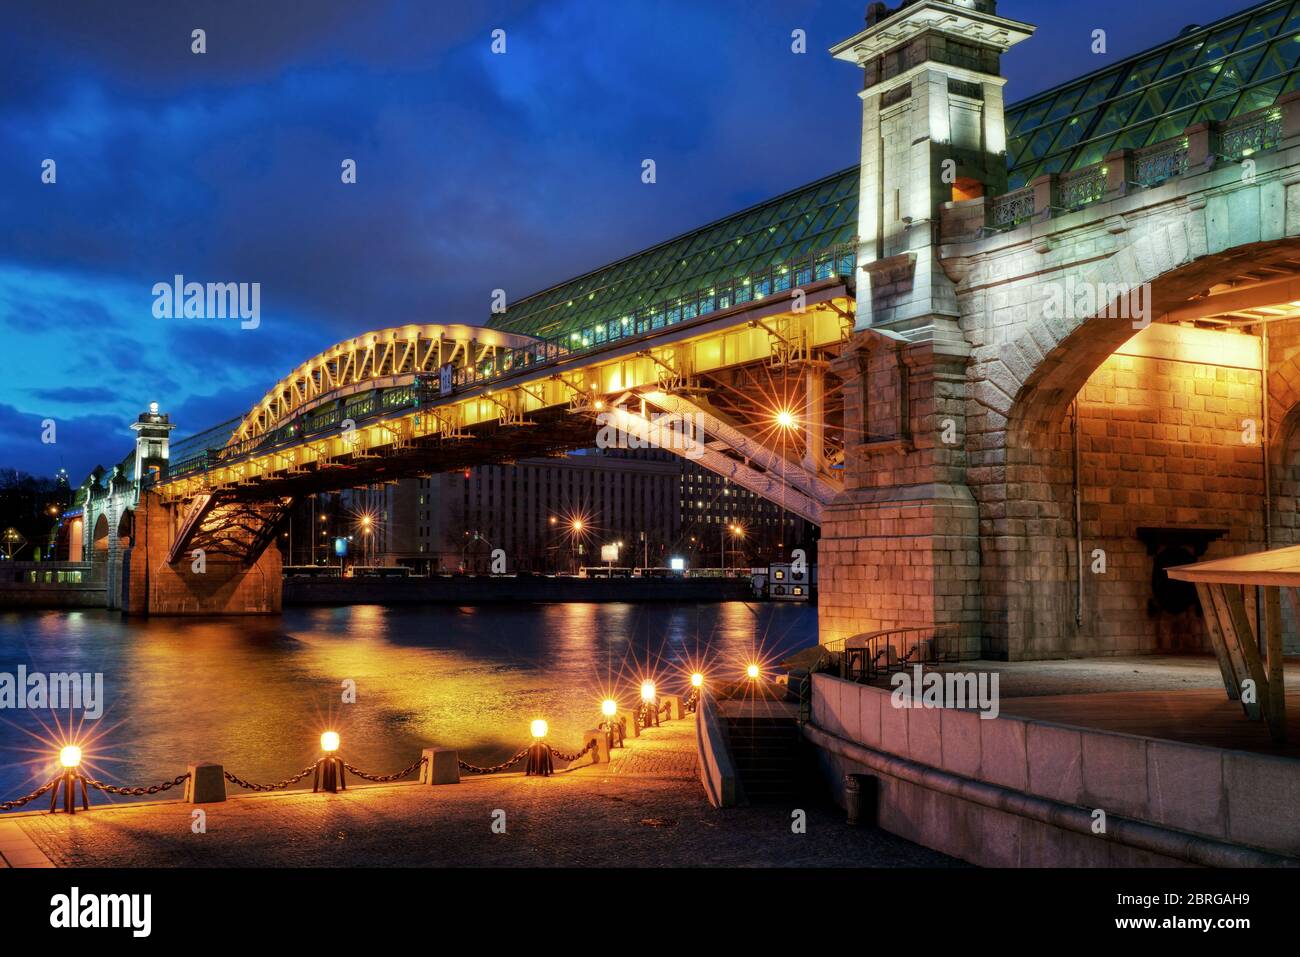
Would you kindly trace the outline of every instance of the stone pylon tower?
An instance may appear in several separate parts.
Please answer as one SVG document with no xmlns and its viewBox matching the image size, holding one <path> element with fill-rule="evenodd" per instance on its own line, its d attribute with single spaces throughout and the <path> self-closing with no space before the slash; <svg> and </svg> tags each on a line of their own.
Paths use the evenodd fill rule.
<svg viewBox="0 0 1300 957">
<path fill-rule="evenodd" d="M 955 285 L 941 264 L 938 226 L 941 205 L 1004 190 L 1006 179 L 1002 54 L 1033 34 L 1033 26 L 997 17 L 994 0 L 908 0 L 894 10 L 879 2 L 869 8 L 866 29 L 831 49 L 834 56 L 857 64 L 864 72 L 856 332 L 834 369 L 845 382 L 846 492 L 826 513 L 820 551 L 822 642 L 891 627 L 925 627 L 956 640 L 965 654 L 978 653 L 981 623 L 979 518 L 975 500 L 966 484 L 965 405 L 970 344 L 962 333 Z"/>
<path fill-rule="evenodd" d="M 149 471 L 158 471 L 161 477 L 165 477 L 169 456 L 170 433 L 177 427 L 171 423 L 168 414 L 160 413 L 158 403 L 152 402 L 147 412 L 141 414 L 130 427 L 137 434 L 134 478 L 140 482 Z"/>
</svg>

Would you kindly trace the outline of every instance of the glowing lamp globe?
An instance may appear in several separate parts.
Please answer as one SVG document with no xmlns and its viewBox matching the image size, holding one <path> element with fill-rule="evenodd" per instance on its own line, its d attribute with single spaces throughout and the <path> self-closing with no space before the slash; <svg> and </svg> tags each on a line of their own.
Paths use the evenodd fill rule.
<svg viewBox="0 0 1300 957">
<path fill-rule="evenodd" d="M 745 671 L 749 679 L 757 679 L 760 674 L 759 665 L 750 663 Z"/>
<path fill-rule="evenodd" d="M 74 768 L 80 765 L 82 754 L 80 747 L 70 745 L 61 749 L 60 754 L 60 762 L 63 767 L 68 768 Z"/>
<path fill-rule="evenodd" d="M 691 683 L 694 688 L 701 688 L 704 680 L 702 673 L 697 672 L 691 675 Z"/>
<path fill-rule="evenodd" d="M 546 737 L 549 729 L 547 721 L 540 719 L 536 719 L 531 722 L 530 730 L 533 737 L 537 739 L 542 739 Z"/>
<path fill-rule="evenodd" d="M 617 702 L 612 699 L 605 699 L 602 703 L 601 709 L 604 716 L 609 717 L 615 716 L 617 712 Z"/>
<path fill-rule="evenodd" d="M 656 693 L 656 688 L 653 681 L 644 681 L 640 689 L 642 700 L 646 702 L 650 702 L 654 700 Z"/>
<path fill-rule="evenodd" d="M 792 413 L 787 410 L 781 410 L 777 416 L 777 423 L 783 428 L 789 429 L 794 425 L 794 418 Z"/>
<path fill-rule="evenodd" d="M 334 752 L 338 750 L 340 743 L 339 733 L 332 731 L 322 733 L 320 742 L 322 751 L 327 752 Z"/>
</svg>

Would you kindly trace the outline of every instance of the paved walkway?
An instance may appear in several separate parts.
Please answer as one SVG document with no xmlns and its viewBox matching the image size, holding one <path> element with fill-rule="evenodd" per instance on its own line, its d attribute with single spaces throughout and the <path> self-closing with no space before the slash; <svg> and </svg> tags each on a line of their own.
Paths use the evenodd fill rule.
<svg viewBox="0 0 1300 957">
<path fill-rule="evenodd" d="M 0 817 L 0 828 L 20 831 L 24 841 L 57 866 L 769 866 L 961 866 L 959 862 L 879 831 L 848 828 L 839 809 L 808 802 L 806 834 L 791 833 L 791 807 L 759 807 L 719 810 L 709 807 L 696 775 L 693 717 L 649 730 L 605 765 L 587 766 L 543 779 L 511 774 L 464 778 L 460 785 L 436 787 L 407 784 L 353 787 L 335 795 L 295 792 L 234 798 L 223 803 L 195 806 L 175 802 L 99 807 L 77 815 L 13 814 Z M 206 813 L 206 834 L 193 834 L 191 813 L 198 807 Z M 492 832 L 496 812 L 504 812 L 505 834 Z M 0 855 L 22 849 L 0 836 Z"/>
</svg>

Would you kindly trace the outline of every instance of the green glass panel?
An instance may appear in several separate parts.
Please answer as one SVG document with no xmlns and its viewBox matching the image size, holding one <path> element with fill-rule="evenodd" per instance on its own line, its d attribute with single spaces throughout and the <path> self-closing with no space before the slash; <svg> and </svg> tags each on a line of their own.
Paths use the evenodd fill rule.
<svg viewBox="0 0 1300 957">
<path fill-rule="evenodd" d="M 1203 41 L 1192 41 L 1183 46 L 1174 48 L 1169 54 L 1159 74 L 1160 79 L 1174 76 L 1182 73 L 1191 67 L 1196 61 L 1202 50 L 1204 45 Z"/>
<path fill-rule="evenodd" d="M 1223 58 L 1230 53 L 1243 33 L 1244 27 L 1240 24 L 1227 26 L 1213 34 L 1206 42 L 1198 62 L 1207 63 Z"/>
<path fill-rule="evenodd" d="M 1016 133 L 1022 133 L 1031 131 L 1041 125 L 1044 116 L 1051 105 L 1050 98 L 1028 104 L 1022 113 L 1016 127 Z"/>
<path fill-rule="evenodd" d="M 1121 95 L 1135 91 L 1151 82 L 1156 76 L 1160 66 L 1167 54 L 1162 51 L 1135 64 L 1124 79 L 1116 95 Z"/>
<path fill-rule="evenodd" d="M 1210 88 L 1217 77 L 1209 67 L 1198 70 L 1186 76 L 1169 105 L 1170 109 L 1179 109 L 1199 104 L 1204 101 Z"/>
<path fill-rule="evenodd" d="M 1076 106 L 1077 111 L 1091 108 L 1110 96 L 1117 77 L 1117 72 L 1111 71 L 1093 80 Z"/>
<path fill-rule="evenodd" d="M 1209 101 L 1196 111 L 1193 123 L 1199 123 L 1224 120 L 1232 116 L 1233 108 L 1239 98 L 1236 94 Z"/>
<path fill-rule="evenodd" d="M 1057 127 L 1047 127 L 1036 132 L 1031 138 L 1022 160 L 1040 158 L 1048 151 L 1057 133 Z"/>
<path fill-rule="evenodd" d="M 1097 135 L 1112 133 L 1120 129 L 1128 123 L 1128 118 L 1140 99 L 1140 95 L 1131 95 L 1113 103 L 1108 107 L 1098 123 L 1095 131 Z"/>
<path fill-rule="evenodd" d="M 1089 112 L 1072 118 L 1064 123 L 1061 131 L 1052 147 L 1053 152 L 1069 148 L 1078 143 L 1088 131 L 1089 125 L 1096 111 Z"/>
<path fill-rule="evenodd" d="M 1297 0 L 1286 20 L 1278 32 L 1277 36 L 1283 36 L 1300 30 L 1300 0 Z"/>
<path fill-rule="evenodd" d="M 1273 105 L 1281 91 L 1284 81 L 1281 77 L 1268 83 L 1250 88 L 1242 94 L 1232 112 L 1231 116 L 1237 116 Z"/>
<path fill-rule="evenodd" d="M 1044 121 L 1046 123 L 1054 122 L 1068 116 L 1073 112 L 1080 97 L 1084 90 L 1083 86 L 1079 85 L 1060 94 L 1055 100 Z"/>
<path fill-rule="evenodd" d="M 1141 126 L 1131 127 L 1121 132 L 1116 138 L 1112 148 L 1116 150 L 1123 149 L 1136 149 L 1146 145 L 1150 139 L 1150 135 L 1156 124 L 1150 123 Z"/>
<path fill-rule="evenodd" d="M 1271 44 L 1252 78 L 1255 83 L 1263 82 L 1285 73 L 1292 69 L 1300 56 L 1300 36 L 1289 36 L 1278 40 Z"/>
<path fill-rule="evenodd" d="M 1253 19 L 1243 35 L 1237 49 L 1245 50 L 1250 47 L 1264 42 L 1273 37 L 1286 14 L 1288 9 L 1284 6 L 1268 11 L 1264 11 L 1258 14 Z"/>
<path fill-rule="evenodd" d="M 1263 47 L 1237 55 L 1223 63 L 1218 78 L 1210 94 L 1213 98 L 1240 89 L 1248 83 L 1264 55 Z"/>
<path fill-rule="evenodd" d="M 1156 123 L 1150 138 L 1150 143 L 1158 143 L 1181 136 L 1192 121 L 1194 110 L 1189 108 L 1166 117 Z"/>
<path fill-rule="evenodd" d="M 1104 137 L 1104 138 L 1092 141 L 1083 146 L 1076 154 L 1071 164 L 1072 168 L 1081 168 L 1102 161 L 1112 148 L 1115 137 Z"/>
<path fill-rule="evenodd" d="M 1061 153 L 1048 158 L 1044 162 L 1040 164 L 1033 178 L 1051 173 L 1058 173 L 1064 171 L 1068 165 L 1070 157 L 1070 153 Z"/>
</svg>

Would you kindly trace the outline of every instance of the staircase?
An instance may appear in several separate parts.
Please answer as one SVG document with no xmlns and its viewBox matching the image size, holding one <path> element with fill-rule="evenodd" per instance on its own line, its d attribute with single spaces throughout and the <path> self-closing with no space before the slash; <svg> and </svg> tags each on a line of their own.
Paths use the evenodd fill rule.
<svg viewBox="0 0 1300 957">
<path fill-rule="evenodd" d="M 801 737 L 796 717 L 733 716 L 724 718 L 730 751 L 746 798 L 753 804 L 773 803 L 795 798 L 800 792 L 799 783 L 803 775 L 801 755 Z"/>
</svg>

